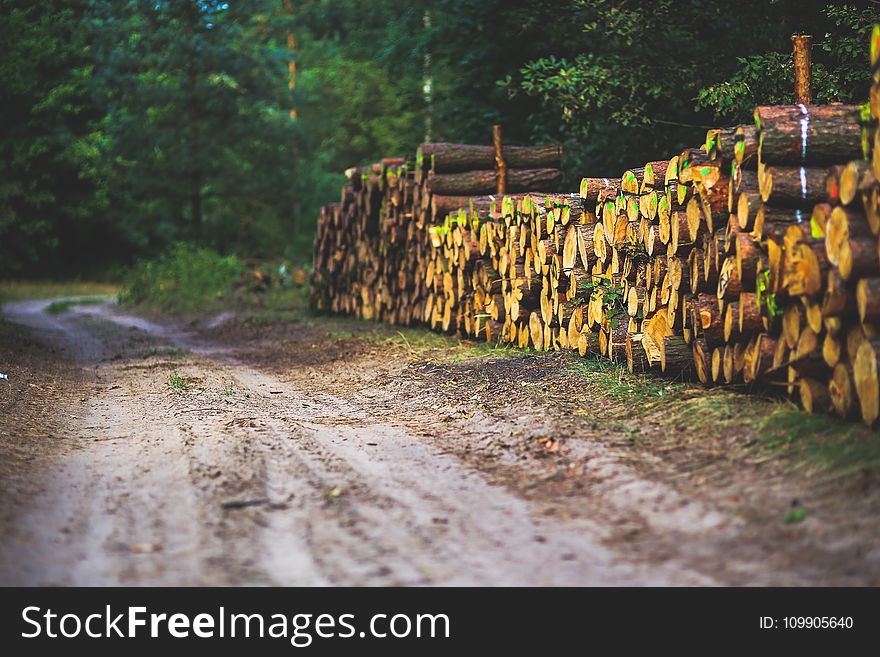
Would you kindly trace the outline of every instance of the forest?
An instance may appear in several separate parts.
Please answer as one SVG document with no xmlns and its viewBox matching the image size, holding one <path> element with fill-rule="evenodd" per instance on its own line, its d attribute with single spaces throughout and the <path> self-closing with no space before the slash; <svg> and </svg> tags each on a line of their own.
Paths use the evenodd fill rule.
<svg viewBox="0 0 880 657">
<path fill-rule="evenodd" d="M 490 144 L 492 123 L 503 124 L 507 143 L 558 143 L 564 146 L 565 189 L 575 190 L 581 177 L 619 171 L 632 163 L 652 160 L 702 140 L 706 128 L 749 121 L 754 105 L 788 102 L 793 82 L 790 35 L 813 34 L 813 103 L 864 102 L 869 81 L 864 49 L 878 3 L 789 0 L 678 0 L 672 1 L 540 0 L 520 5 L 494 0 L 382 0 L 365 6 L 353 0 L 122 0 L 49 0 L 41 3 L 1 0 L 0 25 L 5 51 L 0 70 L 0 278 L 91 276 L 112 277 L 134 262 L 157 256 L 176 244 L 186 243 L 245 258 L 308 262 L 318 208 L 337 197 L 345 168 L 395 154 L 410 154 L 423 140 Z"/>
</svg>

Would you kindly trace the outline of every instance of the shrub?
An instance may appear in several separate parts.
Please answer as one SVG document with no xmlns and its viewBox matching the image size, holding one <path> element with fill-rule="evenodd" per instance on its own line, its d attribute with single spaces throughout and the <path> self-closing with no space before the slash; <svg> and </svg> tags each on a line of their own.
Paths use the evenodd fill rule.
<svg viewBox="0 0 880 657">
<path fill-rule="evenodd" d="M 155 259 L 141 262 L 134 266 L 125 278 L 123 288 L 119 295 L 119 302 L 124 305 L 136 305 L 176 313 L 189 313 L 203 309 L 214 301 L 230 292 L 234 283 L 240 278 L 244 270 L 243 266 L 235 256 L 223 256 L 210 249 L 196 247 L 185 243 L 177 243 L 168 252 Z"/>
</svg>

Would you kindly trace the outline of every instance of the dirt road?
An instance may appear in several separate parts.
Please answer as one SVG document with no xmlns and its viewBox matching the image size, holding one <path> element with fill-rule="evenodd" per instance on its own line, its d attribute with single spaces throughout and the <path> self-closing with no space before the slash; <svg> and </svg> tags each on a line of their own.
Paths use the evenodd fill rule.
<svg viewBox="0 0 880 657">
<path fill-rule="evenodd" d="M 467 364 L 487 385 L 472 382 L 456 396 L 443 388 L 462 379 L 462 371 L 365 347 L 323 358 L 327 345 L 307 332 L 272 343 L 270 336 L 223 340 L 224 315 L 197 327 L 178 328 L 126 315 L 109 303 L 73 306 L 58 316 L 45 313 L 49 300 L 6 305 L 6 319 L 24 326 L 21 352 L 30 358 L 10 374 L 3 425 L 0 532 L 0 585 L 645 585 L 877 583 L 880 563 L 874 527 L 823 524 L 821 511 L 801 527 L 767 526 L 764 516 L 717 496 L 695 494 L 638 470 L 614 444 L 626 432 L 605 428 L 582 440 L 551 441 L 541 436 L 561 435 L 554 413 L 518 405 L 512 396 L 498 413 L 488 413 L 479 396 L 502 378 L 524 391 L 547 386 L 539 379 L 519 381 L 503 360 Z M 804 492 L 795 478 L 756 493 L 766 500 L 787 500 Z M 515 372 L 528 372 L 542 363 L 519 360 Z"/>
</svg>

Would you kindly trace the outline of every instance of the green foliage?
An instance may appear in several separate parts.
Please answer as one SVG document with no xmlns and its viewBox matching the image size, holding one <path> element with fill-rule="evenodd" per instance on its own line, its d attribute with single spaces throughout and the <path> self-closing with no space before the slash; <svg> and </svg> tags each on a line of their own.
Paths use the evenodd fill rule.
<svg viewBox="0 0 880 657">
<path fill-rule="evenodd" d="M 99 153 L 114 183 L 111 193 L 113 222 L 136 250 L 149 252 L 181 239 L 192 240 L 227 251 L 232 246 L 255 255 L 276 255 L 291 227 L 294 129 L 289 116 L 290 101 L 286 90 L 287 53 L 279 48 L 283 35 L 280 3 L 263 0 L 230 3 L 215 1 L 158 2 L 136 0 L 92 4 L 83 21 L 93 40 L 97 64 L 92 88 L 106 110 L 101 125 L 108 138 Z"/>
<path fill-rule="evenodd" d="M 243 266 L 235 256 L 222 256 L 207 248 L 199 248 L 183 243 L 177 243 L 167 253 L 153 260 L 142 261 L 132 268 L 119 295 L 120 303 L 127 305 L 139 305 L 152 309 L 178 313 L 190 313 L 210 307 L 211 302 L 231 292 L 233 284 L 242 276 Z"/>
<path fill-rule="evenodd" d="M 97 305 L 105 302 L 105 299 L 95 298 L 90 299 L 86 298 L 81 299 L 74 299 L 52 302 L 45 308 L 44 312 L 51 315 L 59 315 L 68 313 L 73 306 L 78 305 Z"/>
<path fill-rule="evenodd" d="M 182 379 L 178 371 L 175 371 L 169 375 L 168 382 L 169 386 L 176 390 L 184 391 L 189 388 L 188 384 Z"/>
<path fill-rule="evenodd" d="M 791 91 L 794 85 L 794 71 L 790 53 L 771 52 L 747 57 L 736 57 L 739 69 L 728 79 L 699 90 L 696 105 L 713 109 L 718 120 L 729 121 L 747 121 L 757 104 L 783 104 L 791 102 Z M 841 100 L 844 96 L 837 77 L 821 64 L 813 66 L 813 97 L 815 103 L 828 103 Z M 768 75 L 768 71 L 773 71 L 775 75 Z"/>
<path fill-rule="evenodd" d="M 45 276 L 90 270 L 160 250 L 177 239 L 192 239 L 225 250 L 236 249 L 256 255 L 281 254 L 293 231 L 294 127 L 290 121 L 285 23 L 281 4 L 273 0 L 152 2 L 133 0 L 112 3 L 53 0 L 43 3 L 0 0 L 0 35 L 5 47 L 0 73 L 0 108 L 0 276 L 19 271 Z"/>
<path fill-rule="evenodd" d="M 806 518 L 806 511 L 802 508 L 795 508 L 790 510 L 784 515 L 783 519 L 784 523 L 789 524 L 793 524 L 801 522 Z"/>
<path fill-rule="evenodd" d="M 626 311 L 623 286 L 614 284 L 612 280 L 604 277 L 595 277 L 581 288 L 593 298 L 600 300 L 603 306 L 605 319 L 610 321 L 611 329 L 617 328 L 621 325 L 618 320 L 613 318 L 620 313 Z M 570 303 L 576 306 L 587 302 L 583 297 L 575 297 Z"/>
<path fill-rule="evenodd" d="M 802 32 L 815 35 L 813 85 L 815 102 L 859 102 L 866 96 L 869 83 L 867 51 L 869 29 L 877 14 L 868 2 L 803 3 L 799 0 L 744 0 L 735 7 L 721 0 L 703 0 L 698 9 L 685 7 L 679 0 L 657 0 L 653 2 L 581 0 L 573 3 L 581 33 L 570 45 L 576 50 L 575 56 L 565 56 L 559 47 L 529 62 L 502 82 L 513 96 L 521 92 L 541 100 L 545 107 L 556 109 L 556 117 L 584 140 L 579 159 L 585 169 L 602 176 L 609 165 L 619 170 L 630 164 L 668 155 L 686 144 L 701 144 L 706 127 L 750 121 L 755 104 L 791 102 L 793 83 L 790 35 Z"/>
<path fill-rule="evenodd" d="M 40 3 L 4 0 L 0 1 L 0 41 L 5 47 L 0 65 L 0 277 L 36 271 L 45 276 L 60 272 L 63 264 L 83 266 L 87 264 L 89 241 L 105 233 L 107 223 L 102 213 L 106 205 L 106 187 L 96 163 L 101 136 L 97 128 L 100 111 L 90 96 L 89 80 L 94 69 L 76 11 L 82 5 L 74 0 L 49 0 Z M 51 258 L 63 243 L 65 254 L 64 264 Z M 112 250 L 112 237 L 104 242 Z"/>
<path fill-rule="evenodd" d="M 631 259 L 634 266 L 641 263 L 653 262 L 655 256 L 649 256 L 645 244 L 642 242 L 633 243 L 627 242 L 620 246 L 620 251 L 622 255 Z"/>
<path fill-rule="evenodd" d="M 783 310 L 779 305 L 776 299 L 776 294 L 769 292 L 769 283 L 770 273 L 769 269 L 764 269 L 757 278 L 757 298 L 759 307 L 764 308 L 768 317 L 772 319 L 780 318 L 783 314 Z"/>
<path fill-rule="evenodd" d="M 294 197 L 296 229 L 284 239 L 293 242 L 293 253 L 310 254 L 314 220 L 321 206 L 338 198 L 340 187 L 345 180 L 342 173 L 348 167 L 377 161 L 384 157 L 411 157 L 424 135 L 424 112 L 421 91 L 421 61 L 415 41 L 407 48 L 398 44 L 422 32 L 420 4 L 391 0 L 371 4 L 368 11 L 355 0 L 305 0 L 293 3 L 295 16 L 291 22 L 297 34 L 299 75 L 296 98 L 299 118 L 296 127 L 297 169 L 289 184 Z"/>
<path fill-rule="evenodd" d="M 828 4 L 822 11 L 831 24 L 818 41 L 816 45 L 832 63 L 832 68 L 842 97 L 863 98 L 867 95 L 865 88 L 868 82 L 867 59 L 867 48 L 871 27 L 878 22 L 878 14 L 876 2 L 852 2 Z"/>
</svg>

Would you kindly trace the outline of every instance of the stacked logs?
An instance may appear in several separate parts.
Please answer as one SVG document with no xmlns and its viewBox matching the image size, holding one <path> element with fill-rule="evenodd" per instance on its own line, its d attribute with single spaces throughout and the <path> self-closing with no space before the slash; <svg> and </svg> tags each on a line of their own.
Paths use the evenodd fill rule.
<svg viewBox="0 0 880 657">
<path fill-rule="evenodd" d="M 313 306 L 318 310 L 407 325 L 419 323 L 447 331 L 472 323 L 473 292 L 470 282 L 479 254 L 479 233 L 471 221 L 502 222 L 502 206 L 509 207 L 515 196 L 496 199 L 488 194 L 496 188 L 495 154 L 493 147 L 438 143 L 421 145 L 413 161 L 392 157 L 371 165 L 347 169 L 348 184 L 343 186 L 340 202 L 321 208 L 314 245 Z M 561 184 L 561 149 L 557 146 L 535 147 L 509 147 L 504 150 L 507 172 L 507 186 L 510 191 L 553 190 Z M 473 218 L 466 222 L 465 213 Z"/>
<path fill-rule="evenodd" d="M 816 235 L 824 233 L 828 265 L 827 282 L 822 300 L 824 313 L 835 319 L 826 325 L 826 333 L 822 343 L 822 352 L 825 363 L 832 370 L 826 392 L 834 409 L 839 415 L 859 415 L 867 424 L 875 424 L 880 414 L 880 386 L 877 366 L 880 355 L 880 260 L 878 256 L 878 237 L 880 230 L 880 133 L 876 126 L 880 115 L 880 26 L 875 26 L 871 37 L 870 56 L 873 82 L 868 103 L 861 116 L 867 125 L 862 134 L 862 153 L 846 164 L 829 169 L 827 177 L 827 204 L 815 208 Z"/>
<path fill-rule="evenodd" d="M 704 145 L 624 172 L 619 178 L 583 178 L 578 194 L 547 193 L 559 183 L 559 151 L 551 147 L 505 149 L 509 194 L 496 198 L 492 147 L 424 144 L 412 165 L 392 159 L 351 173 L 341 201 L 321 210 L 315 253 L 315 304 L 318 308 L 406 324 L 423 323 L 437 330 L 540 350 L 570 349 L 626 362 L 632 372 L 654 370 L 711 384 L 744 384 L 753 389 L 785 391 L 810 411 L 826 410 L 874 424 L 880 415 L 880 251 L 880 131 L 880 33 L 875 29 L 870 55 L 875 80 L 868 106 L 758 106 L 752 124 L 708 131 Z"/>
</svg>

